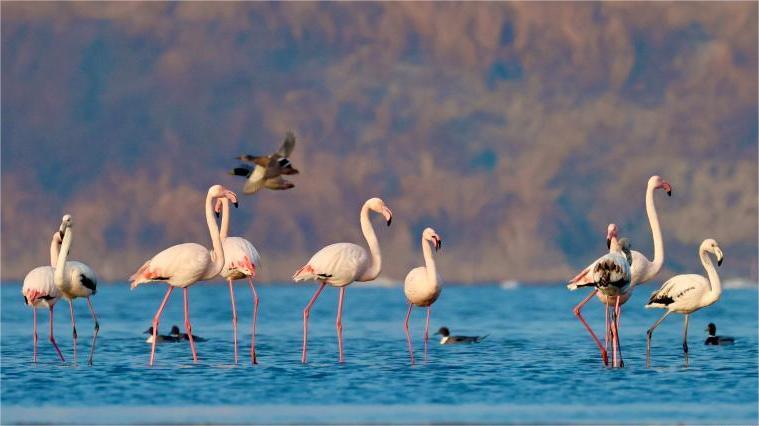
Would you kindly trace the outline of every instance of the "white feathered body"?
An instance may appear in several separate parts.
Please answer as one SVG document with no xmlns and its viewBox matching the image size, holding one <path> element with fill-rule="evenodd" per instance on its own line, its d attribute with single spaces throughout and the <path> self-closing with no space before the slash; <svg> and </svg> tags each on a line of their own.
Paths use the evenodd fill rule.
<svg viewBox="0 0 759 426">
<path fill-rule="evenodd" d="M 254 193 L 263 188 L 266 182 L 264 178 L 266 172 L 266 168 L 259 165 L 255 165 L 254 169 L 246 181 L 243 188 L 243 193 L 249 195 Z"/>
<path fill-rule="evenodd" d="M 409 302 L 417 306 L 424 307 L 429 306 L 437 300 L 441 292 L 441 288 L 440 284 L 441 280 L 440 275 L 436 273 L 436 282 L 430 282 L 427 275 L 427 269 L 424 265 L 411 270 L 407 275 L 404 282 L 404 294 Z"/>
<path fill-rule="evenodd" d="M 615 251 L 607 254 L 599 258 L 586 268 L 579 274 L 571 280 L 567 287 L 571 290 L 575 290 L 581 287 L 594 286 L 598 288 L 599 292 L 608 297 L 613 297 L 620 296 L 627 293 L 631 279 L 631 271 L 626 256 L 621 252 Z"/>
<path fill-rule="evenodd" d="M 699 309 L 710 305 L 716 302 L 720 297 L 711 292 L 711 288 L 708 279 L 703 276 L 696 274 L 684 274 L 673 277 L 664 283 L 661 288 L 652 293 L 646 308 L 663 308 L 673 312 L 684 314 L 689 314 Z"/>
<path fill-rule="evenodd" d="M 207 248 L 197 243 L 185 243 L 170 247 L 160 252 L 144 264 L 130 279 L 133 289 L 140 284 L 155 281 L 164 281 L 175 287 L 183 288 L 188 287 L 203 278 L 213 261 L 211 254 Z"/>
<path fill-rule="evenodd" d="M 53 307 L 61 295 L 54 282 L 54 268 L 50 266 L 40 266 L 30 271 L 25 277 L 23 282 L 22 291 L 26 304 L 35 307 Z"/>
<path fill-rule="evenodd" d="M 321 249 L 300 269 L 293 276 L 293 281 L 314 280 L 323 281 L 335 287 L 341 287 L 346 286 L 355 281 L 361 281 L 361 278 L 370 265 L 370 254 L 364 247 L 351 243 L 335 243 Z"/>
<path fill-rule="evenodd" d="M 62 283 L 57 287 L 62 296 L 68 299 L 72 299 L 81 297 L 85 298 L 97 293 L 97 285 L 98 279 L 93 269 L 81 262 L 77 261 L 65 261 L 64 278 Z"/>
<path fill-rule="evenodd" d="M 260 266 L 261 259 L 258 250 L 247 240 L 240 237 L 227 237 L 222 241 L 225 257 L 225 264 L 220 274 L 223 278 L 235 280 L 247 277 L 255 277 L 256 271 Z"/>
</svg>

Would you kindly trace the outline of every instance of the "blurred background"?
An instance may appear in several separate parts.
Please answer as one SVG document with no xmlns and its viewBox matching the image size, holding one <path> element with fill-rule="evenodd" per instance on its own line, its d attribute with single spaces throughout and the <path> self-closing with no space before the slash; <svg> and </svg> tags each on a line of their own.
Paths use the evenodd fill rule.
<svg viewBox="0 0 759 426">
<path fill-rule="evenodd" d="M 292 160 L 302 174 L 293 177 L 295 189 L 244 197 L 232 216 L 232 233 L 250 239 L 263 255 L 262 281 L 287 280 L 318 248 L 335 241 L 363 242 L 358 223 L 358 212 L 365 198 L 382 196 L 396 214 L 392 228 L 376 226 L 385 261 L 383 277 L 398 280 L 422 261 L 419 245 L 421 229 L 432 225 L 445 240 L 438 264 L 445 281 L 467 283 L 508 280 L 545 282 L 565 280 L 604 251 L 606 223 L 616 222 L 635 248 L 653 257 L 652 240 L 643 202 L 648 176 L 658 173 L 674 186 L 671 199 L 658 190 L 655 197 L 667 254 L 662 280 L 677 271 L 703 272 L 696 252 L 701 239 L 717 238 L 726 254 L 722 277 L 757 279 L 757 3 L 282 3 L 2 2 L 2 280 L 21 279 L 30 268 L 47 263 L 50 237 L 65 212 L 73 215 L 77 232 L 71 256 L 91 264 L 104 280 L 124 280 L 148 258 L 169 245 L 190 241 L 211 245 L 203 214 L 204 193 L 216 182 L 240 192 L 243 180 L 226 174 L 239 154 L 270 154 L 290 128 L 299 136 Z"/>
</svg>

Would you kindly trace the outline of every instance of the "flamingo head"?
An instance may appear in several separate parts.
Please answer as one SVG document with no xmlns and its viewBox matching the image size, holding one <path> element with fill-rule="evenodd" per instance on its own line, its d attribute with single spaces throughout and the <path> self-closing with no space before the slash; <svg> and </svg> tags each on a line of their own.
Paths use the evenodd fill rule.
<svg viewBox="0 0 759 426">
<path fill-rule="evenodd" d="M 611 247 L 612 238 L 613 239 L 618 237 L 618 230 L 616 224 L 611 223 L 607 227 L 607 248 Z"/>
<path fill-rule="evenodd" d="M 392 212 L 389 207 L 387 207 L 382 199 L 376 197 L 368 200 L 365 204 L 369 209 L 377 213 L 382 214 L 386 221 L 388 226 L 390 226 L 392 222 Z"/>
<path fill-rule="evenodd" d="M 237 195 L 233 192 L 222 186 L 217 184 L 209 188 L 208 194 L 214 198 L 218 199 L 221 198 L 225 198 L 232 202 L 237 208 L 238 204 L 238 200 Z"/>
<path fill-rule="evenodd" d="M 66 229 L 72 227 L 73 223 L 72 218 L 70 214 L 67 214 L 62 217 L 62 221 L 59 227 L 58 234 L 60 239 L 62 239 L 65 233 Z"/>
<path fill-rule="evenodd" d="M 653 175 L 649 180 L 649 186 L 653 185 L 654 189 L 658 189 L 660 188 L 664 189 L 668 196 L 671 196 L 672 189 L 671 185 L 658 175 Z"/>
<path fill-rule="evenodd" d="M 229 199 L 225 197 L 220 197 L 222 198 L 217 198 L 215 204 L 214 208 L 214 212 L 217 218 L 219 217 L 221 212 L 223 208 L 224 200 L 229 200 Z M 238 204 L 239 203 L 235 202 L 234 203 L 235 208 L 238 208 Z"/>
<path fill-rule="evenodd" d="M 427 241 L 431 242 L 437 252 L 441 248 L 442 244 L 442 240 L 433 228 L 427 227 L 422 234 L 422 238 Z"/>
<path fill-rule="evenodd" d="M 701 245 L 701 250 L 707 252 L 714 254 L 717 260 L 717 264 L 719 267 L 723 263 L 724 255 L 716 240 L 710 238 L 703 241 Z"/>
</svg>

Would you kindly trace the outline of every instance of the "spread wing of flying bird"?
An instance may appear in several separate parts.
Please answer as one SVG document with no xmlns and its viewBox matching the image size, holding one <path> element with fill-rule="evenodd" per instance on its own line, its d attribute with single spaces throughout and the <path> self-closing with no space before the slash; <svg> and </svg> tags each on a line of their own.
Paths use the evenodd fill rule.
<svg viewBox="0 0 759 426">
<path fill-rule="evenodd" d="M 263 188 L 267 188 L 273 190 L 286 190 L 294 187 L 293 183 L 283 178 L 282 175 L 292 175 L 300 173 L 292 164 L 288 157 L 290 156 L 295 146 L 296 140 L 294 133 L 292 131 L 288 131 L 283 142 L 278 151 L 268 156 L 261 156 L 245 155 L 238 157 L 238 159 L 251 164 L 244 164 L 237 167 L 230 171 L 231 175 L 246 177 L 246 182 L 243 188 L 243 193 L 250 195 Z"/>
</svg>

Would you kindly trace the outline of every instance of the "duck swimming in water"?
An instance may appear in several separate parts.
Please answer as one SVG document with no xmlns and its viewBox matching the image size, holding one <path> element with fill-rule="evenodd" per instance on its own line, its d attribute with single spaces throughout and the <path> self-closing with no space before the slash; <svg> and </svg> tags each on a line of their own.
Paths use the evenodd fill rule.
<svg viewBox="0 0 759 426">
<path fill-rule="evenodd" d="M 186 333 L 181 333 L 179 328 L 177 325 L 173 325 L 170 332 L 170 336 L 178 341 L 184 341 L 189 340 L 189 335 Z M 194 342 L 202 342 L 206 341 L 206 339 L 195 335 L 192 335 Z"/>
<path fill-rule="evenodd" d="M 442 327 L 434 334 L 438 334 L 443 336 L 441 339 L 440 344 L 444 345 L 447 344 L 462 344 L 479 343 L 489 335 L 479 336 L 451 336 L 448 327 Z"/>
<path fill-rule="evenodd" d="M 170 335 L 164 335 L 156 334 L 156 343 L 169 343 L 178 342 L 179 340 L 178 338 Z M 151 344 L 153 343 L 153 327 L 151 326 L 143 333 L 149 335 L 145 342 Z"/>
<path fill-rule="evenodd" d="M 727 336 L 716 336 L 716 325 L 713 323 L 709 323 L 706 329 L 708 331 L 709 335 L 705 341 L 705 345 L 732 345 L 734 342 L 734 338 Z"/>
</svg>

